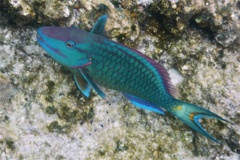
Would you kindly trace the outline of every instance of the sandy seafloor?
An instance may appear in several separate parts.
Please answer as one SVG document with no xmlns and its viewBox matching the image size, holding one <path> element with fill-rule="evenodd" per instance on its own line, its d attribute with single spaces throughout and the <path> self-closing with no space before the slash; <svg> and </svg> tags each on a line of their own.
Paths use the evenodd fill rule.
<svg viewBox="0 0 240 160">
<path fill-rule="evenodd" d="M 142 1 L 106 1 L 79 1 L 75 0 L 63 1 L 51 1 L 37 0 L 33 1 L 3 0 L 1 4 L 0 21 L 0 160 L 14 159 L 33 160 L 57 159 L 70 160 L 100 159 L 105 160 L 121 159 L 158 160 L 206 159 L 219 160 L 236 160 L 240 159 L 240 61 L 239 49 L 240 39 L 240 24 L 239 19 L 240 1 L 229 0 L 222 2 L 210 0 L 205 3 L 192 0 L 186 1 L 174 0 L 156 1 L 158 0 Z M 91 92 L 91 98 L 86 98 L 76 89 L 71 73 L 52 60 L 36 42 L 36 33 L 38 27 L 46 25 L 77 26 L 89 31 L 99 16 L 105 12 L 104 6 L 98 6 L 103 3 L 110 8 L 110 18 L 106 27 L 110 38 L 135 48 L 146 54 L 165 66 L 170 74 L 172 81 L 179 89 L 180 99 L 202 106 L 235 123 L 230 124 L 213 120 L 203 120 L 203 125 L 213 136 L 223 142 L 222 146 L 194 132 L 168 113 L 164 116 L 159 114 L 139 109 L 130 104 L 120 93 L 103 88 L 108 98 L 102 100 L 95 92 Z M 175 23 L 170 23 L 170 18 Z"/>
</svg>

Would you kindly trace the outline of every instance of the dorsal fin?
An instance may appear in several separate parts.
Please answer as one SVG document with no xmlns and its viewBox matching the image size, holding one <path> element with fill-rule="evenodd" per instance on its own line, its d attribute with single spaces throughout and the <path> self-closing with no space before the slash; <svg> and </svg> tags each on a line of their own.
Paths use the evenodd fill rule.
<svg viewBox="0 0 240 160">
<path fill-rule="evenodd" d="M 151 58 L 138 51 L 134 49 L 130 49 L 136 53 L 140 56 L 147 60 L 150 64 L 152 64 L 153 67 L 156 68 L 157 71 L 160 75 L 163 82 L 163 84 L 165 88 L 169 94 L 176 98 L 177 96 L 178 98 L 178 91 L 174 85 L 173 85 L 169 76 L 169 74 L 165 68 L 160 64 L 156 62 Z"/>
<path fill-rule="evenodd" d="M 106 14 L 102 16 L 101 16 L 94 25 L 91 31 L 91 33 L 92 33 L 103 36 L 107 37 L 105 29 L 105 26 L 107 21 L 108 15 Z"/>
</svg>

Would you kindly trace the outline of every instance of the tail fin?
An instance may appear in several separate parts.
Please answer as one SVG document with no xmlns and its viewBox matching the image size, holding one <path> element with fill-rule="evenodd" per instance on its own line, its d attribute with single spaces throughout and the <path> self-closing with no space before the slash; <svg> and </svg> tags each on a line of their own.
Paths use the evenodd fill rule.
<svg viewBox="0 0 240 160">
<path fill-rule="evenodd" d="M 202 126 L 199 122 L 199 119 L 204 118 L 213 118 L 231 123 L 227 120 L 222 118 L 216 114 L 208 110 L 193 104 L 188 103 L 175 99 L 175 101 L 174 105 L 170 107 L 168 111 L 174 115 L 183 122 L 187 125 L 201 134 L 214 141 L 218 143 L 222 143 L 208 133 Z"/>
</svg>

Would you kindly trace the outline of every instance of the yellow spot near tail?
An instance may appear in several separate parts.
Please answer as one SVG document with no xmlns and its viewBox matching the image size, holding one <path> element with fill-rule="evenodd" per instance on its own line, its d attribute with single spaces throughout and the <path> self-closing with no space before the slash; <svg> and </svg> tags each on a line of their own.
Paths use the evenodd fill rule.
<svg viewBox="0 0 240 160">
<path fill-rule="evenodd" d="M 182 106 L 177 106 L 172 109 L 175 110 L 173 111 L 182 110 Z"/>
<path fill-rule="evenodd" d="M 194 119 L 195 113 L 191 113 L 190 115 L 189 113 L 189 119 L 192 120 Z"/>
</svg>

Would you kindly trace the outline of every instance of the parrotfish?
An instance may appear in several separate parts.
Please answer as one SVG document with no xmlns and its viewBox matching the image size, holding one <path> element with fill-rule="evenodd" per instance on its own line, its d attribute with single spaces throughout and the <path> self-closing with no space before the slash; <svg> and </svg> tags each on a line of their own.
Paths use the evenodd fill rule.
<svg viewBox="0 0 240 160">
<path fill-rule="evenodd" d="M 37 32 L 37 40 L 40 45 L 54 60 L 68 69 L 72 72 L 77 87 L 86 97 L 90 96 L 91 89 L 95 90 L 103 99 L 106 95 L 99 86 L 100 86 L 121 92 L 131 103 L 137 107 L 162 114 L 166 111 L 172 114 L 194 130 L 214 141 L 220 143 L 220 142 L 206 131 L 199 122 L 199 119 L 206 118 L 212 118 L 232 123 L 227 120 L 208 110 L 196 105 L 179 100 L 176 97 L 176 90 L 172 84 L 167 70 L 163 66 L 144 54 L 132 48 L 130 48 L 107 38 L 105 29 L 105 25 L 107 21 L 108 15 L 103 15 L 96 22 L 90 32 L 85 31 L 75 27 L 63 27 L 47 26 L 39 28 Z"/>
</svg>

